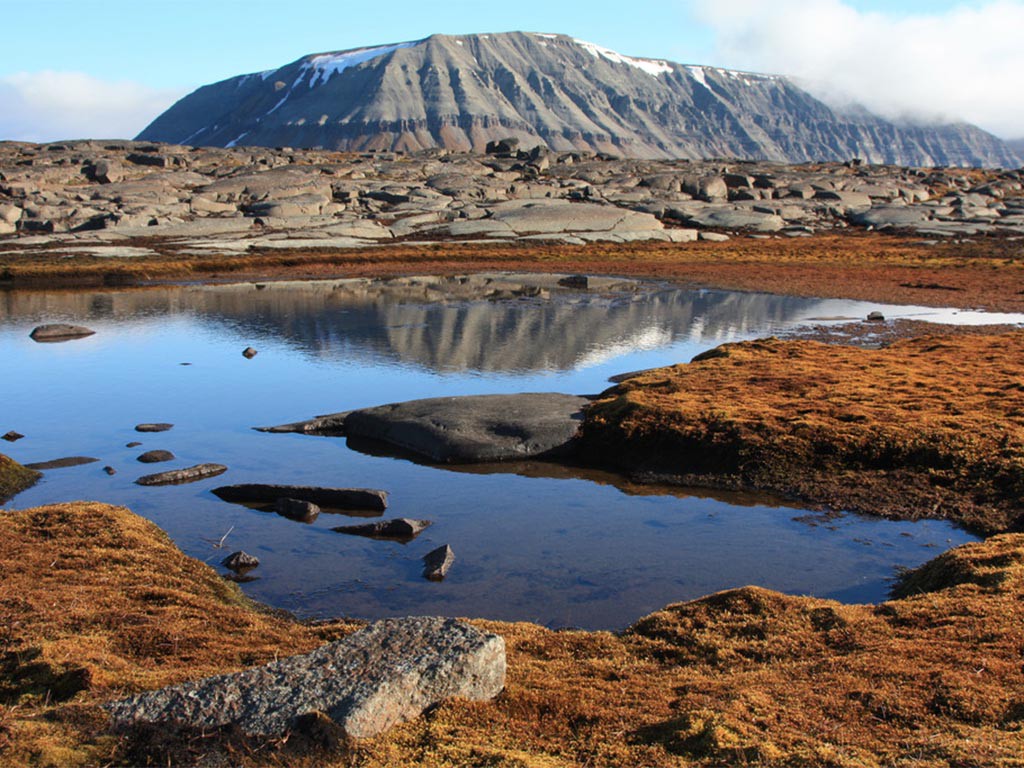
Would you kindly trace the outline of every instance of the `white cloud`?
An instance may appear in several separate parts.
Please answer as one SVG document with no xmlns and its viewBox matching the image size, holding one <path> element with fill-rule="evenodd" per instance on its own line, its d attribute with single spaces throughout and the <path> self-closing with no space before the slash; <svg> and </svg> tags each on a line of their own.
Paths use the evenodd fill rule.
<svg viewBox="0 0 1024 768">
<path fill-rule="evenodd" d="M 1020 0 L 991 0 L 979 3 L 963 3 L 947 11 L 910 15 L 891 12 L 861 12 L 842 0 L 693 0 L 692 5 L 699 19 L 710 26 L 716 38 L 716 58 L 727 66 L 794 76 L 813 93 L 833 103 L 856 101 L 886 118 L 918 121 L 965 120 L 1006 138 L 1024 136 L 1024 49 L 1020 35 L 1024 28 L 1024 3 Z"/>
<path fill-rule="evenodd" d="M 18 73 L 0 76 L 0 140 L 47 141 L 81 138 L 132 138 L 185 92 L 179 89 L 167 90 L 155 89 L 129 81 L 106 81 L 78 72 L 39 71 Z"/>
</svg>

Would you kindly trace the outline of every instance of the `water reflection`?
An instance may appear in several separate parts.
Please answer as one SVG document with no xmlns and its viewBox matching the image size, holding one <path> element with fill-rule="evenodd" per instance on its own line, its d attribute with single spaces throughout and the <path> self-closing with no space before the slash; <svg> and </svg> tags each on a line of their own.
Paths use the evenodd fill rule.
<svg viewBox="0 0 1024 768">
<path fill-rule="evenodd" d="M 446 278 L 409 278 L 384 281 L 356 280 L 201 286 L 173 286 L 146 290 L 54 293 L 20 292 L 0 293 L 0 321 L 18 318 L 124 321 L 187 314 L 242 331 L 256 339 L 281 339 L 300 352 L 323 360 L 357 359 L 373 362 L 390 360 L 437 371 L 509 372 L 514 371 L 566 370 L 607 360 L 631 351 L 655 349 L 685 338 L 717 343 L 788 323 L 815 310 L 819 300 L 763 294 L 716 291 L 689 291 L 622 280 L 605 280 L 587 293 L 562 289 L 555 278 L 493 276 Z"/>
</svg>

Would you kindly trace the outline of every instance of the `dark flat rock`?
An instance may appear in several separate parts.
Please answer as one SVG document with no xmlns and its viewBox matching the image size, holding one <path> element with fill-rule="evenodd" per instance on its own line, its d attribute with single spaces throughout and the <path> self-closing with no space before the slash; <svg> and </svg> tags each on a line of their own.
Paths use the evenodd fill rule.
<svg viewBox="0 0 1024 768">
<path fill-rule="evenodd" d="M 169 423 L 143 423 L 135 426 L 135 431 L 143 433 L 155 433 L 168 431 L 173 428 L 174 425 Z"/>
<path fill-rule="evenodd" d="M 172 452 L 164 450 L 152 450 L 144 453 L 137 457 L 137 461 L 144 463 L 157 463 L 172 460 L 176 458 Z"/>
<path fill-rule="evenodd" d="M 373 523 L 335 527 L 331 529 L 336 532 L 375 538 L 403 541 L 410 541 L 433 523 L 427 520 L 415 520 L 407 518 L 397 518 L 395 519 L 378 521 Z"/>
<path fill-rule="evenodd" d="M 86 327 L 66 324 L 49 324 L 36 327 L 29 335 L 34 340 L 41 343 L 66 341 L 78 338 L 83 338 L 95 334 L 95 331 Z"/>
<path fill-rule="evenodd" d="M 265 504 L 276 504 L 278 499 L 285 498 L 309 502 L 327 508 L 383 511 L 387 506 L 387 493 L 381 490 L 349 488 L 333 488 L 269 484 L 238 484 L 213 489 L 213 493 L 223 500 L 236 503 Z"/>
<path fill-rule="evenodd" d="M 438 463 L 468 463 L 509 460 L 558 455 L 568 453 L 582 419 L 582 409 L 588 402 L 587 398 L 555 393 L 530 393 L 510 395 L 489 395 L 424 399 L 354 411 L 344 419 L 345 435 L 379 441 L 416 453 Z"/>
<path fill-rule="evenodd" d="M 449 545 L 445 544 L 430 552 L 423 557 L 424 567 L 424 577 L 433 581 L 439 581 L 444 579 L 454 562 L 455 558 L 453 550 Z"/>
<path fill-rule="evenodd" d="M 140 485 L 147 486 L 156 486 L 188 483 L 223 474 L 228 468 L 221 464 L 206 463 L 182 469 L 172 470 L 140 477 L 135 482 Z"/>
<path fill-rule="evenodd" d="M 30 469 L 37 470 L 46 470 L 73 467 L 98 462 L 99 459 L 91 457 L 73 456 L 48 461 L 32 463 L 23 465 Z"/>
<path fill-rule="evenodd" d="M 194 728 L 213 728 L 233 724 L 249 735 L 278 736 L 295 727 L 298 719 L 316 712 L 324 713 L 350 737 L 365 738 L 378 735 L 392 726 L 419 716 L 424 710 L 452 697 L 481 701 L 491 699 L 503 690 L 506 670 L 505 640 L 453 619 L 420 617 L 380 620 L 347 637 L 311 652 L 233 674 L 220 675 L 104 704 L 116 726 L 123 727 L 136 723 L 178 723 Z"/>
<path fill-rule="evenodd" d="M 240 550 L 229 555 L 222 561 L 222 565 L 234 571 L 241 572 L 245 572 L 258 566 L 260 563 L 259 559 L 252 555 Z"/>
<path fill-rule="evenodd" d="M 6 433 L 2 436 L 0 436 L 0 439 L 10 442 L 16 442 L 16 441 L 24 438 L 26 436 L 13 430 Z"/>
</svg>

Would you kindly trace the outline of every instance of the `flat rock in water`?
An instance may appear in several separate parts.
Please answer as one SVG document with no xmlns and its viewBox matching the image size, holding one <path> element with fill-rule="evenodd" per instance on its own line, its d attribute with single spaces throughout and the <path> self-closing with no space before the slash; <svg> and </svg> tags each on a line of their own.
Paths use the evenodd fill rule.
<svg viewBox="0 0 1024 768">
<path fill-rule="evenodd" d="M 337 532 L 374 538 L 391 539 L 403 541 L 408 541 L 412 539 L 432 524 L 429 520 L 416 520 L 405 518 L 397 518 L 390 520 L 384 520 L 366 524 L 343 526 L 332 528 L 333 531 Z"/>
<path fill-rule="evenodd" d="M 95 331 L 86 327 L 66 324 L 49 324 L 36 327 L 30 334 L 30 337 L 37 342 L 59 342 L 94 335 Z"/>
<path fill-rule="evenodd" d="M 568 453 L 582 419 L 582 409 L 588 402 L 587 398 L 555 393 L 508 394 L 423 399 L 354 411 L 344 420 L 344 431 L 350 437 L 362 437 L 384 442 L 441 463 L 465 463 L 519 459 Z"/>
<path fill-rule="evenodd" d="M 321 511 L 320 507 L 316 504 L 305 500 L 290 498 L 279 498 L 275 500 L 274 511 L 278 514 L 289 519 L 307 523 L 315 522 Z"/>
<path fill-rule="evenodd" d="M 494 698 L 504 688 L 506 665 L 504 638 L 484 633 L 458 620 L 432 617 L 380 620 L 345 638 L 311 652 L 233 674 L 222 675 L 146 693 L 103 705 L 120 728 L 136 723 L 176 722 L 195 729 L 215 728 L 230 724 L 253 736 L 278 736 L 293 728 L 299 718 L 318 712 L 324 713 L 352 738 L 370 738 L 397 724 L 417 717 L 426 709 L 452 697 L 483 701 Z"/>
<path fill-rule="evenodd" d="M 168 431 L 173 428 L 174 425 L 169 423 L 143 423 L 135 426 L 135 431 L 142 433 L 155 433 Z"/>
<path fill-rule="evenodd" d="M 453 550 L 449 545 L 445 544 L 430 552 L 423 557 L 424 565 L 424 577 L 433 581 L 439 581 L 444 579 L 454 562 L 455 558 Z"/>
<path fill-rule="evenodd" d="M 144 463 L 155 463 L 173 460 L 175 457 L 172 452 L 164 450 L 152 450 L 144 453 L 137 457 L 137 461 Z"/>
<path fill-rule="evenodd" d="M 100 459 L 89 457 L 76 456 L 56 459 L 49 461 L 39 462 L 23 465 L 30 469 L 37 470 L 46 470 L 73 467 L 98 462 Z"/>
<path fill-rule="evenodd" d="M 2 436 L 0 436 L 0 439 L 10 442 L 15 442 L 25 437 L 23 434 L 17 432 L 12 430 L 6 433 Z"/>
<path fill-rule="evenodd" d="M 188 483 L 223 474 L 228 468 L 221 464 L 206 463 L 182 469 L 142 476 L 135 481 L 138 485 L 149 486 L 156 486 Z"/>
<path fill-rule="evenodd" d="M 337 488 L 267 484 L 239 484 L 213 489 L 213 493 L 223 500 L 236 503 L 265 504 L 276 504 L 278 499 L 283 498 L 309 502 L 326 508 L 383 511 L 387 506 L 387 492 L 373 489 Z"/>
</svg>

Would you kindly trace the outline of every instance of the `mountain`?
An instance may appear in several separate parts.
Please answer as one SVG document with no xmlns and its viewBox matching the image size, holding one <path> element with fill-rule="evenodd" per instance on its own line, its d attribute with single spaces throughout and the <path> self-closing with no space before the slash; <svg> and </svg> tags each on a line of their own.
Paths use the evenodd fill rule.
<svg viewBox="0 0 1024 768">
<path fill-rule="evenodd" d="M 439 146 L 454 150 L 483 151 L 489 141 L 515 135 L 528 147 L 543 143 L 556 150 L 591 150 L 643 158 L 691 158 L 729 157 L 797 162 L 861 158 L 869 162 L 918 166 L 945 165 L 1019 166 L 1020 160 L 997 138 L 971 125 L 901 126 L 866 113 L 843 114 L 834 110 L 783 77 L 631 57 L 563 35 L 512 32 L 461 36 L 435 35 L 419 41 L 308 56 L 275 70 L 240 76 L 199 88 L 163 113 L 137 137 L 141 140 L 228 147 L 239 145 L 314 147 L 343 150 L 414 150 Z"/>
</svg>

